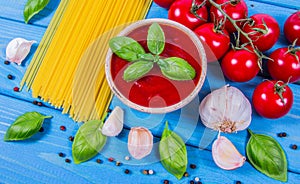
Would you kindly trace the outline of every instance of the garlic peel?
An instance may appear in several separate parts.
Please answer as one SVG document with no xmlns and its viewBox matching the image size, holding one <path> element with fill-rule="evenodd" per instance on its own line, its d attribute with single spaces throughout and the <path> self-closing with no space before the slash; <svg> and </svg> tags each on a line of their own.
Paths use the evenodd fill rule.
<svg viewBox="0 0 300 184">
<path fill-rule="evenodd" d="M 122 109 L 118 106 L 116 106 L 108 117 L 104 124 L 102 128 L 102 134 L 103 134 L 107 136 L 117 136 L 122 131 L 123 127 L 124 117 L 124 113 L 123 109 Z"/>
<path fill-rule="evenodd" d="M 236 148 L 230 140 L 223 136 L 218 136 L 218 137 L 214 142 L 212 148 L 212 153 L 213 159 L 217 166 L 225 170 L 231 170 L 236 169 L 242 166 L 245 162 L 246 158 L 240 154 Z"/>
<path fill-rule="evenodd" d="M 143 127 L 132 127 L 129 133 L 128 140 L 128 150 L 132 157 L 136 159 L 141 159 L 145 157 L 151 153 L 153 146 L 153 136 L 151 132 L 147 129 Z"/>
<path fill-rule="evenodd" d="M 249 101 L 239 89 L 227 85 L 223 87 L 212 92 L 203 99 L 199 107 L 199 113 L 203 124 L 207 127 L 216 130 L 224 132 L 230 133 L 246 129 L 250 125 L 251 119 L 252 110 L 251 105 Z"/>
<path fill-rule="evenodd" d="M 26 57 L 29 53 L 32 45 L 33 44 L 37 42 L 33 40 L 29 41 L 25 39 L 21 38 L 15 38 L 9 42 L 6 48 L 6 60 L 16 63 L 17 63 L 19 66 Z"/>
</svg>

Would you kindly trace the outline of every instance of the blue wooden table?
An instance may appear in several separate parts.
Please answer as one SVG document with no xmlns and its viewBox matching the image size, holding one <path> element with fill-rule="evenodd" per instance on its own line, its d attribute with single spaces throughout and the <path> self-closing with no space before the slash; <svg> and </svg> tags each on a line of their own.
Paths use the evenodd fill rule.
<svg viewBox="0 0 300 184">
<path fill-rule="evenodd" d="M 39 99 L 32 99 L 30 91 L 13 92 L 13 88 L 18 86 L 38 45 L 34 45 L 29 55 L 20 67 L 12 63 L 8 65 L 4 64 L 5 58 L 5 47 L 10 40 L 17 37 L 22 37 L 26 39 L 40 41 L 59 4 L 59 0 L 51 0 L 48 6 L 27 25 L 23 22 L 23 10 L 26 0 L 0 0 L 0 116 L 0 183 L 115 183 L 162 183 L 166 179 L 173 183 L 187 183 L 199 176 L 201 183 L 226 183 L 230 184 L 240 181 L 244 183 L 281 183 L 262 174 L 253 168 L 247 160 L 243 167 L 232 171 L 226 171 L 218 168 L 212 160 L 211 149 L 211 143 L 217 133 L 205 128 L 199 120 L 198 111 L 199 101 L 212 90 L 221 87 L 227 83 L 240 89 L 250 99 L 255 86 L 264 79 L 259 76 L 246 83 L 233 83 L 224 80 L 217 65 L 208 65 L 208 75 L 203 88 L 196 99 L 183 109 L 164 115 L 151 115 L 138 112 L 123 105 L 118 99 L 114 98 L 111 104 L 111 108 L 118 105 L 125 109 L 125 128 L 117 138 L 109 138 L 106 145 L 99 155 L 87 162 L 77 165 L 72 162 L 70 136 L 74 136 L 80 125 L 76 123 L 66 115 L 62 115 L 60 110 L 55 109 L 45 103 L 41 106 L 33 105 L 33 101 Z M 255 132 L 272 136 L 281 144 L 287 156 L 288 162 L 288 183 L 300 183 L 300 149 L 294 150 L 290 148 L 292 144 L 300 145 L 300 86 L 296 84 L 290 84 L 295 100 L 291 111 L 285 117 L 275 120 L 264 119 L 253 112 L 253 118 L 250 128 Z M 183 138 L 187 145 L 188 157 L 188 163 L 197 165 L 195 169 L 188 167 L 187 171 L 189 176 L 178 180 L 164 169 L 159 161 L 157 143 L 160 139 L 165 120 L 170 121 L 170 127 Z M 28 140 L 19 142 L 4 142 L 3 138 L 7 129 L 18 116 L 29 111 L 37 111 L 43 114 L 53 116 L 52 120 L 47 120 L 43 126 L 44 131 L 38 133 Z M 128 132 L 131 126 L 143 126 L 149 128 L 155 137 L 155 144 L 151 155 L 141 160 L 125 160 L 125 156 L 129 155 L 126 144 Z M 299 0 L 247 0 L 250 15 L 257 13 L 268 13 L 278 20 L 282 30 L 285 19 L 300 8 Z M 224 135 L 233 142 L 241 154 L 245 155 L 245 146 L 249 137 L 246 130 L 237 133 Z M 153 3 L 146 18 L 167 18 L 167 11 Z M 282 32 L 279 41 L 267 54 L 279 47 L 288 46 Z M 146 175 L 141 172 L 146 169 L 155 171 L 153 175 Z M 276 135 L 280 132 L 286 132 L 288 137 L 280 138 Z M 10 74 L 15 77 L 11 80 L 6 77 Z M 121 166 L 116 166 L 116 161 L 122 162 Z M 66 127 L 65 131 L 60 130 L 61 125 Z M 125 168 L 130 170 L 129 174 L 124 173 Z M 64 157 L 60 157 L 58 153 L 65 153 Z M 110 157 L 116 159 L 112 162 L 108 161 Z M 70 159 L 71 163 L 67 163 L 65 159 Z M 97 163 L 97 159 L 101 159 L 101 163 Z"/>
</svg>

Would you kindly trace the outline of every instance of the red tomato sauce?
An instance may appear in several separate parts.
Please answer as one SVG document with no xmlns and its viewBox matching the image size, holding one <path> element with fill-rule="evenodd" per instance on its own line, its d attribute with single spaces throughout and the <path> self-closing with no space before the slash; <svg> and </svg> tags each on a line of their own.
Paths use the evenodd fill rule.
<svg viewBox="0 0 300 184">
<path fill-rule="evenodd" d="M 118 90 L 127 98 L 131 101 L 142 106 L 155 108 L 164 107 L 176 104 L 187 97 L 193 91 L 199 80 L 202 68 L 201 67 L 201 58 L 196 47 L 191 39 L 187 34 L 175 27 L 167 25 L 160 25 L 164 31 L 166 39 L 165 49 L 160 56 L 163 57 L 179 57 L 184 59 L 192 65 L 196 71 L 196 76 L 193 80 L 177 81 L 169 79 L 162 74 L 158 65 L 155 62 L 153 69 L 143 77 L 133 82 L 126 82 L 123 78 L 124 71 L 131 62 L 126 61 L 113 54 L 111 68 L 112 78 Z M 144 48 L 146 52 L 148 52 L 146 39 L 149 26 L 143 26 L 133 31 L 127 35 L 140 43 Z"/>
</svg>

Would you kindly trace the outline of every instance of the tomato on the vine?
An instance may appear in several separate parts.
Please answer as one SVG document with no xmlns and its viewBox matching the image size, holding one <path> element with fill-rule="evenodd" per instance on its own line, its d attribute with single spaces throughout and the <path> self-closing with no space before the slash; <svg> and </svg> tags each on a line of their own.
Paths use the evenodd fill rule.
<svg viewBox="0 0 300 184">
<path fill-rule="evenodd" d="M 248 15 L 248 9 L 246 4 L 244 0 L 231 0 L 233 1 L 227 0 L 217 0 L 214 2 L 220 5 L 221 4 L 225 4 L 223 5 L 222 6 L 222 10 L 230 17 L 234 20 L 243 19 L 245 19 Z M 210 12 L 210 16 L 212 20 L 219 21 L 222 19 L 225 19 L 225 17 L 216 7 L 212 6 L 211 7 Z M 232 33 L 236 31 L 236 29 L 231 22 L 227 19 L 225 25 L 225 29 L 230 33 Z"/>
<path fill-rule="evenodd" d="M 175 0 L 153 0 L 155 3 L 161 7 L 168 9 Z"/>
<path fill-rule="evenodd" d="M 259 51 L 263 52 L 268 50 L 274 46 L 278 39 L 280 34 L 280 28 L 278 22 L 271 16 L 267 14 L 259 13 L 261 14 L 256 14 L 251 16 L 249 21 L 247 21 L 243 27 L 243 31 L 248 34 L 249 37 L 252 41 Z M 241 42 L 244 43 L 248 43 L 249 41 L 245 36 L 241 35 Z"/>
<path fill-rule="evenodd" d="M 287 114 L 290 110 L 292 106 L 293 102 L 293 94 L 291 90 L 287 84 L 282 82 L 283 81 L 277 81 L 273 80 L 273 81 L 266 80 L 259 84 L 255 89 L 253 93 L 252 100 L 253 105 L 257 113 L 262 116 L 268 118 L 273 119 L 281 117 Z"/>
<path fill-rule="evenodd" d="M 176 0 L 171 6 L 168 12 L 168 17 L 169 19 L 180 23 L 193 30 L 195 28 L 201 25 L 202 24 L 206 23 L 208 18 L 208 14 L 206 6 L 203 6 L 199 8 L 196 12 L 199 17 L 196 17 L 191 11 L 193 0 Z M 198 1 L 200 0 L 197 1 L 200 5 L 202 1 Z"/>
<path fill-rule="evenodd" d="M 232 49 L 228 52 L 226 53 L 221 62 L 221 67 L 224 75 L 230 80 L 236 82 L 245 82 L 250 80 L 254 78 L 258 73 L 260 69 L 258 62 L 259 62 L 259 57 L 258 57 L 250 46 L 245 46 L 247 47 L 236 50 L 238 49 Z"/>
<path fill-rule="evenodd" d="M 270 57 L 273 61 L 268 61 L 267 65 L 269 73 L 274 80 L 280 80 L 284 82 L 288 82 L 292 83 L 298 81 L 300 78 L 300 50 L 296 48 L 290 47 L 291 48 L 286 47 L 284 48 L 280 48 L 271 53 Z"/>
<path fill-rule="evenodd" d="M 288 17 L 284 24 L 284 34 L 287 39 L 290 43 L 292 43 L 297 39 L 296 45 L 300 45 L 300 11 L 297 11 Z"/>
<path fill-rule="evenodd" d="M 229 34 L 226 30 L 219 27 L 213 23 L 206 23 L 196 28 L 194 31 L 199 37 L 203 44 L 206 51 L 207 57 L 208 62 L 212 62 L 217 60 L 221 58 L 226 52 L 229 48 L 230 44 L 230 39 Z"/>
</svg>

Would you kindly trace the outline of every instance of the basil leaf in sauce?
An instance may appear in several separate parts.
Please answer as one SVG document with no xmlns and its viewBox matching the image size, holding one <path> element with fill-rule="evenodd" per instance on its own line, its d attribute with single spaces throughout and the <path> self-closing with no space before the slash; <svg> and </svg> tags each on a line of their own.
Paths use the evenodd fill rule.
<svg viewBox="0 0 300 184">
<path fill-rule="evenodd" d="M 185 172 L 186 172 L 188 160 L 187 159 L 187 152 L 185 144 L 181 138 L 175 133 L 169 130 L 168 127 L 168 122 L 166 122 L 165 128 L 163 132 L 161 140 L 159 144 L 159 150 L 161 162 L 165 169 L 170 173 L 174 175 L 177 179 L 181 179 Z"/>
<path fill-rule="evenodd" d="M 103 122 L 98 120 L 93 120 L 86 122 L 80 127 L 75 136 L 74 141 L 72 145 L 72 155 L 75 163 L 78 164 L 82 162 L 84 162 L 92 158 L 97 155 L 99 151 L 103 148 L 106 142 L 106 136 L 103 135 L 101 129 L 102 131 Z"/>
<path fill-rule="evenodd" d="M 251 164 L 259 171 L 268 176 L 272 178 L 283 182 L 287 181 L 287 161 L 286 156 L 282 148 L 278 142 L 273 138 L 269 136 L 261 134 L 255 134 L 250 130 L 248 130 L 251 136 L 247 144 L 246 149 L 247 156 Z"/>
<path fill-rule="evenodd" d="M 150 52 L 156 55 L 158 55 L 162 53 L 164 49 L 165 45 L 165 37 L 164 33 L 162 29 L 159 25 L 158 23 L 154 23 L 149 27 L 148 31 L 147 40 L 147 45 Z"/>
<path fill-rule="evenodd" d="M 8 129 L 4 137 L 4 141 L 13 141 L 24 140 L 29 138 L 39 131 L 42 126 L 44 119 L 51 118 L 53 117 L 51 116 L 44 116 L 41 114 L 37 112 L 28 112 L 18 117 L 14 122 Z"/>
<path fill-rule="evenodd" d="M 109 45 L 113 53 L 114 53 L 119 57 L 127 61 L 135 61 L 139 59 L 139 55 L 141 54 L 145 54 L 145 52 L 143 48 L 138 42 L 133 39 L 129 37 L 123 36 L 113 37 L 109 42 Z"/>
<path fill-rule="evenodd" d="M 173 80 L 190 80 L 194 79 L 196 75 L 196 71 L 195 70 L 188 62 L 181 58 L 175 57 L 169 57 L 171 58 L 161 59 L 158 62 L 158 64 L 163 74 L 164 75 L 169 78 Z"/>
<path fill-rule="evenodd" d="M 49 2 L 51 0 L 28 0 L 26 4 L 23 12 L 25 23 L 27 24 L 32 17 L 37 14 L 46 7 L 46 6 Z"/>
<path fill-rule="evenodd" d="M 149 72 L 153 67 L 154 62 L 144 61 L 137 61 L 127 67 L 124 72 L 123 79 L 128 82 L 130 82 L 132 81 L 140 78 Z"/>
</svg>

